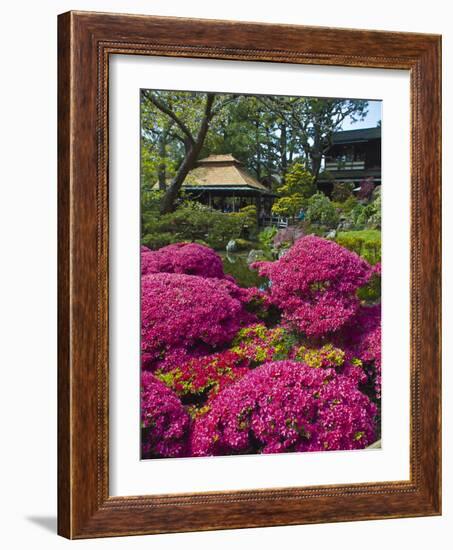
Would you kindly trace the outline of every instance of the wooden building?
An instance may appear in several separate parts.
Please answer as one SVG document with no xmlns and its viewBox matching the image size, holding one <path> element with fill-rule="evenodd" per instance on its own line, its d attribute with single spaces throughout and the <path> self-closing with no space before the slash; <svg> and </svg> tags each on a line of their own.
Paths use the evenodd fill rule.
<svg viewBox="0 0 453 550">
<path fill-rule="evenodd" d="M 325 192 L 330 192 L 334 182 L 350 182 L 357 186 L 365 179 L 372 178 L 375 185 L 381 185 L 381 127 L 369 128 L 343 131 L 335 133 L 332 139 L 332 145 L 325 156 L 324 171 L 319 175 L 318 185 Z"/>
<path fill-rule="evenodd" d="M 258 215 L 270 212 L 275 194 L 261 183 L 247 171 L 242 163 L 230 154 L 223 155 L 212 155 L 198 161 L 194 169 L 190 170 L 182 189 L 194 199 L 213 208 L 228 212 L 234 212 L 245 206 L 252 204 L 257 206 Z"/>
</svg>

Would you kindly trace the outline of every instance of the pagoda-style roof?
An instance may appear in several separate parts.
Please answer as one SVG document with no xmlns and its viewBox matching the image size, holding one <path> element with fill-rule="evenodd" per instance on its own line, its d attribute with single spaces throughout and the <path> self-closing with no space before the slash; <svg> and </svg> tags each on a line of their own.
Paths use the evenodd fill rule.
<svg viewBox="0 0 453 550">
<path fill-rule="evenodd" d="M 190 171 L 184 184 L 185 190 L 221 192 L 224 193 L 230 191 L 239 194 L 242 192 L 246 194 L 263 195 L 274 195 L 269 189 L 255 178 L 245 169 L 244 165 L 231 154 L 223 155 L 211 155 L 197 162 L 195 168 Z"/>
</svg>

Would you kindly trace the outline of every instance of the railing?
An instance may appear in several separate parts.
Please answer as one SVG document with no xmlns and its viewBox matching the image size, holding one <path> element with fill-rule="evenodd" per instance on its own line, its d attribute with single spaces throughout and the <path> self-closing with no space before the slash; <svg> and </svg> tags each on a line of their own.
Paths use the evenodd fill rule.
<svg viewBox="0 0 453 550">
<path fill-rule="evenodd" d="M 327 171 L 350 170 L 361 170 L 365 169 L 365 161 L 327 161 L 325 164 L 325 168 Z"/>
<path fill-rule="evenodd" d="M 288 226 L 288 218 L 279 216 L 265 216 L 267 217 L 260 218 L 260 225 L 264 227 L 275 226 L 273 227 L 282 228 L 287 228 Z"/>
</svg>

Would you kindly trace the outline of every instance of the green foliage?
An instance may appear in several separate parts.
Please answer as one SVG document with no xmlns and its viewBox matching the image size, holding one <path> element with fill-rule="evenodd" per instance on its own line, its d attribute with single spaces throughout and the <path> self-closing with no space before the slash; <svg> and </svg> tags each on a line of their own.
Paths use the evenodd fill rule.
<svg viewBox="0 0 453 550">
<path fill-rule="evenodd" d="M 307 199 L 316 192 L 316 186 L 314 182 L 314 178 L 310 172 L 305 167 L 302 163 L 294 163 L 286 175 L 285 184 L 278 189 L 278 194 L 286 196 L 290 196 L 295 193 L 299 193 L 303 198 Z"/>
<path fill-rule="evenodd" d="M 345 352 L 339 348 L 334 347 L 332 344 L 326 344 L 320 348 L 312 348 L 304 346 L 298 347 L 294 357 L 294 359 L 302 362 L 313 368 L 331 368 L 340 367 L 344 364 L 345 356 Z"/>
<path fill-rule="evenodd" d="M 141 240 L 142 244 L 146 246 L 152 250 L 157 250 L 162 247 L 177 242 L 173 233 L 167 232 L 158 231 L 154 232 L 145 234 Z"/>
<path fill-rule="evenodd" d="M 239 251 L 247 251 L 254 247 L 254 243 L 251 241 L 246 239 L 240 238 L 236 238 L 238 239 L 235 239 L 236 246 L 236 250 Z"/>
<path fill-rule="evenodd" d="M 362 230 L 358 231 L 339 232 L 336 237 L 336 242 L 348 249 L 355 252 L 373 265 L 381 261 L 381 232 L 377 230 Z"/>
<path fill-rule="evenodd" d="M 345 214 L 350 214 L 358 204 L 358 201 L 355 196 L 351 195 L 345 201 L 341 203 L 340 207 L 341 211 Z"/>
<path fill-rule="evenodd" d="M 282 197 L 276 200 L 272 207 L 272 212 L 277 215 L 281 216 L 285 216 L 294 218 L 305 205 L 306 202 L 302 195 L 296 193 L 292 195 L 287 197 Z"/>
<path fill-rule="evenodd" d="M 339 220 L 339 214 L 334 205 L 327 196 L 319 192 L 312 196 L 308 201 L 308 206 L 306 214 L 306 218 L 309 223 L 331 229 L 337 227 Z"/>
<path fill-rule="evenodd" d="M 363 204 L 358 202 L 347 212 L 347 220 L 353 228 L 357 230 L 369 228 L 374 229 L 380 229 L 381 225 L 381 199 L 379 194 L 374 201 L 368 204 Z"/>
<path fill-rule="evenodd" d="M 332 196 L 332 200 L 336 202 L 342 203 L 349 199 L 353 197 L 354 184 L 349 182 L 335 182 L 333 186 Z"/>
<path fill-rule="evenodd" d="M 209 209 L 197 203 L 187 203 L 172 213 L 163 215 L 156 213 L 147 214 L 143 216 L 143 230 L 142 243 L 152 249 L 156 249 L 172 242 L 182 242 L 187 241 L 204 243 L 217 250 L 224 250 L 229 240 L 240 238 L 243 233 L 244 229 L 248 227 L 248 218 L 246 213 L 235 213 L 229 214 Z"/>
<path fill-rule="evenodd" d="M 334 240 L 342 246 L 356 253 L 371 264 L 374 265 L 381 261 L 381 231 L 373 229 L 362 230 L 339 232 Z M 381 294 L 381 276 L 374 274 L 368 284 L 358 290 L 358 294 L 359 298 L 367 303 L 375 303 L 380 300 Z"/>
<path fill-rule="evenodd" d="M 285 184 L 278 188 L 278 193 L 281 197 L 275 201 L 272 210 L 275 214 L 294 218 L 298 214 L 300 210 L 306 206 L 308 200 L 316 191 L 316 186 L 314 182 L 314 178 L 311 173 L 307 170 L 303 164 L 299 163 L 294 163 L 286 175 Z"/>
<path fill-rule="evenodd" d="M 155 215 L 156 212 L 159 212 L 160 203 L 164 195 L 164 191 L 156 190 L 149 190 L 142 188 L 141 193 L 141 199 L 142 217 L 146 218 L 148 216 Z"/>
<path fill-rule="evenodd" d="M 364 230 L 343 232 L 339 232 L 336 238 L 337 243 L 355 252 L 373 265 L 381 261 L 381 232 L 378 230 L 373 230 Z M 358 290 L 358 295 L 360 299 L 368 303 L 374 303 L 380 300 L 381 294 L 381 276 L 374 274 L 368 284 Z"/>
<path fill-rule="evenodd" d="M 375 274 L 374 274 L 368 284 L 357 291 L 357 293 L 360 299 L 370 304 L 378 302 L 381 298 L 381 277 Z"/>
<path fill-rule="evenodd" d="M 239 214 L 245 216 L 246 223 L 247 223 L 250 230 L 255 231 L 257 228 L 257 209 L 255 205 L 248 205 L 240 209 Z"/>
<path fill-rule="evenodd" d="M 374 228 L 381 228 L 381 197 L 380 192 L 370 206 L 370 215 L 368 219 L 368 226 Z"/>
<path fill-rule="evenodd" d="M 260 248 L 263 252 L 265 257 L 269 259 L 273 259 L 274 251 L 274 246 L 273 241 L 278 231 L 277 227 L 271 226 L 267 227 L 260 232 L 257 237 L 260 244 Z"/>
</svg>

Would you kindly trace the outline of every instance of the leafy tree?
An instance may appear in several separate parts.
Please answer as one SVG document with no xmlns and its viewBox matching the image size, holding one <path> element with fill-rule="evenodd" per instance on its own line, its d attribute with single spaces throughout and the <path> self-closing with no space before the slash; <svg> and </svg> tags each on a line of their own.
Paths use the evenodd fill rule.
<svg viewBox="0 0 453 550">
<path fill-rule="evenodd" d="M 277 199 L 272 208 L 274 213 L 294 218 L 298 214 L 300 210 L 306 206 L 308 198 L 316 192 L 316 188 L 313 175 L 307 170 L 303 164 L 299 163 L 295 163 L 288 172 L 285 183 L 278 189 L 278 193 L 281 197 Z"/>
<path fill-rule="evenodd" d="M 194 166 L 200 153 L 210 125 L 213 118 L 221 112 L 224 106 L 233 100 L 237 96 L 223 96 L 219 99 L 215 93 L 175 92 L 169 92 L 142 90 L 142 101 L 148 103 L 148 107 L 152 105 L 159 113 L 159 117 L 166 116 L 166 127 L 171 128 L 171 135 L 183 145 L 184 153 L 182 160 L 174 176 L 167 187 L 161 206 L 161 213 L 167 213 L 173 211 L 175 207 L 175 201 L 187 175 Z M 158 125 L 159 118 L 155 118 Z"/>
<path fill-rule="evenodd" d="M 260 99 L 270 110 L 279 115 L 292 130 L 296 138 L 295 149 L 300 148 L 304 158 L 316 182 L 322 165 L 322 158 L 331 146 L 333 134 L 341 128 L 343 122 L 349 117 L 353 122 L 363 120 L 367 113 L 368 102 L 364 100 L 317 98 L 264 96 Z"/>
<path fill-rule="evenodd" d="M 313 177 L 313 185 L 317 180 L 323 156 L 331 144 L 333 133 L 339 129 L 346 118 L 361 120 L 366 114 L 367 101 L 356 100 L 265 96 L 249 96 L 229 94 L 143 90 L 141 97 L 142 137 L 142 189 L 145 193 L 157 188 L 164 192 L 161 204 L 161 213 L 173 212 L 182 186 L 189 172 L 201 156 L 230 153 L 243 162 L 250 171 L 276 191 L 285 186 L 294 164 L 303 164 Z M 304 192 L 292 192 L 282 191 L 279 208 L 296 212 L 305 197 Z"/>
<path fill-rule="evenodd" d="M 339 222 L 339 215 L 335 207 L 328 197 L 322 193 L 315 193 L 308 201 L 308 206 L 306 215 L 307 221 L 313 224 L 327 227 L 328 228 L 335 228 Z"/>
</svg>

